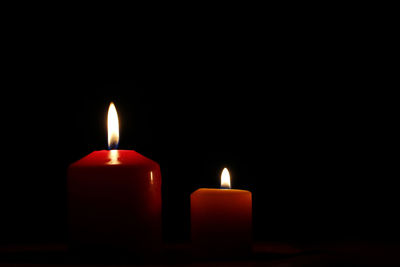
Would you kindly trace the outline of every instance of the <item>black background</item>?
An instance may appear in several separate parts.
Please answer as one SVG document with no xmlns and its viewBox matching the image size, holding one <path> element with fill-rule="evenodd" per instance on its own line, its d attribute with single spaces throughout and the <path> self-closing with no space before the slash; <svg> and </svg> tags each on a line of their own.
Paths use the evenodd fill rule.
<svg viewBox="0 0 400 267">
<path fill-rule="evenodd" d="M 119 29 L 124 22 L 113 26 L 88 24 L 69 30 L 68 23 L 52 26 L 50 20 L 36 27 L 26 22 L 8 38 L 2 82 L 2 133 L 1 218 L 0 241 L 4 243 L 49 242 L 64 242 L 66 238 L 66 169 L 68 165 L 95 150 L 107 149 L 106 114 L 110 100 L 115 102 L 120 118 L 120 148 L 134 150 L 160 163 L 163 179 L 163 228 L 165 241 L 189 240 L 189 196 L 199 187 L 218 187 L 220 171 L 226 166 L 231 170 L 233 188 L 248 189 L 253 193 L 254 235 L 255 240 L 297 240 L 302 241 L 327 240 L 395 240 L 398 235 L 398 198 L 395 184 L 392 130 L 395 126 L 393 97 L 384 91 L 388 86 L 363 29 L 363 21 L 338 27 L 337 20 L 321 25 L 318 20 L 276 18 L 264 20 L 262 16 L 243 19 L 239 14 L 235 20 L 222 18 L 215 23 L 205 23 L 205 17 L 187 26 L 187 19 L 168 24 L 159 21 L 153 24 L 151 19 L 136 21 L 130 29 Z"/>
</svg>

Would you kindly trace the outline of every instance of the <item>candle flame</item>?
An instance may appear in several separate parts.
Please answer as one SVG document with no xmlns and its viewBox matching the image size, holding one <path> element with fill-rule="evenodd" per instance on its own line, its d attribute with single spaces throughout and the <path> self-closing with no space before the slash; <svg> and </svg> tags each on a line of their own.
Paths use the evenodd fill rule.
<svg viewBox="0 0 400 267">
<path fill-rule="evenodd" d="M 230 189 L 231 187 L 230 176 L 229 172 L 227 168 L 224 168 L 221 174 L 221 188 Z"/>
<path fill-rule="evenodd" d="M 118 115 L 115 106 L 113 102 L 111 102 L 108 111 L 107 126 L 108 124 L 108 148 L 111 149 L 115 149 L 118 147 L 119 139 L 119 126 Z"/>
</svg>

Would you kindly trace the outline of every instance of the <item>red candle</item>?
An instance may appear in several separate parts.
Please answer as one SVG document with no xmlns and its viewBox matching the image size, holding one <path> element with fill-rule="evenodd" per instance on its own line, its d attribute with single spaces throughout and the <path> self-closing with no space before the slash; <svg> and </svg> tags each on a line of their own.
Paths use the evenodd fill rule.
<svg viewBox="0 0 400 267">
<path fill-rule="evenodd" d="M 211 256 L 243 256 L 251 253 L 251 246 L 252 202 L 252 197 L 251 192 L 244 190 L 238 190 L 230 189 L 230 176 L 228 170 L 225 168 L 222 173 L 221 178 L 221 185 L 222 189 L 215 189 L 201 188 L 191 194 L 191 236 L 195 251 L 198 255 Z"/>
<path fill-rule="evenodd" d="M 72 245 L 79 248 L 112 248 L 148 253 L 159 249 L 161 242 L 161 175 L 159 165 L 153 161 L 132 150 L 113 150 L 95 151 L 69 166 L 68 175 L 69 219 L 70 240 Z M 118 141 L 118 119 L 115 107 L 111 102 L 108 115 L 108 132 L 109 148 L 116 148 Z"/>
</svg>

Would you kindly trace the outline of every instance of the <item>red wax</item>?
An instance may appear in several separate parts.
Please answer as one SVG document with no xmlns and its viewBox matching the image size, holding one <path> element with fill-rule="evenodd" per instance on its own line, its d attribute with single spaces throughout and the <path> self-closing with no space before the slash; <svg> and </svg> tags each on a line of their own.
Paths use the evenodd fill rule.
<svg viewBox="0 0 400 267">
<path fill-rule="evenodd" d="M 248 255 L 251 251 L 252 231 L 251 232 L 252 218 L 252 197 L 251 192 L 245 190 L 225 189 L 213 189 L 201 188 L 191 194 L 191 236 L 194 247 L 198 255 L 228 257 Z"/>
<path fill-rule="evenodd" d="M 133 250 L 140 252 L 146 252 L 157 250 L 161 243 L 161 175 L 159 165 L 155 162 L 134 151 L 126 150 L 105 150 L 101 151 L 95 151 L 69 166 L 68 175 L 69 219 L 70 241 L 74 247 L 106 247 Z"/>
</svg>

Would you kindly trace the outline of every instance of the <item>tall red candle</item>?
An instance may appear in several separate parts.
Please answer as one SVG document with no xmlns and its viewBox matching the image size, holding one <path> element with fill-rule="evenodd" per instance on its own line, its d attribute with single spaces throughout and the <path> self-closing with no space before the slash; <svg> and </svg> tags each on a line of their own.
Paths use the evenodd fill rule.
<svg viewBox="0 0 400 267">
<path fill-rule="evenodd" d="M 69 166 L 68 173 L 69 221 L 70 242 L 74 247 L 83 248 L 111 248 L 135 251 L 142 253 L 150 253 L 159 249 L 161 242 L 161 174 L 159 165 L 153 161 L 132 150 L 119 150 L 114 149 L 93 152 Z M 116 148 L 118 141 L 118 117 L 114 106 L 111 102 L 108 119 L 108 126 L 109 132 L 108 136 L 110 148 Z"/>
</svg>

